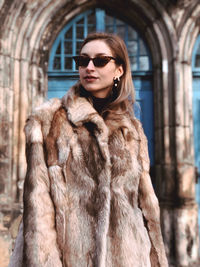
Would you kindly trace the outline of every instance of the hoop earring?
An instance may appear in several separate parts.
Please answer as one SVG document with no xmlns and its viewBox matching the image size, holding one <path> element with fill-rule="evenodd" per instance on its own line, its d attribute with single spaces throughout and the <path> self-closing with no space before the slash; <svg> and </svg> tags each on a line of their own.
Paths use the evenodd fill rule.
<svg viewBox="0 0 200 267">
<path fill-rule="evenodd" d="M 117 88 L 120 81 L 120 79 L 121 78 L 117 77 L 113 79 L 114 83 L 114 85 L 113 85 L 115 89 Z"/>
</svg>

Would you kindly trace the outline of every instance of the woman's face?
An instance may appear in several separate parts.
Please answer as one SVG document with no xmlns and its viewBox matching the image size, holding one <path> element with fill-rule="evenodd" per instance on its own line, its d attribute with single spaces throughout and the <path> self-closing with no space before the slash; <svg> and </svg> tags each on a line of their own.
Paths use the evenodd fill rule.
<svg viewBox="0 0 200 267">
<path fill-rule="evenodd" d="M 123 74 L 123 70 L 122 66 L 117 66 L 112 58 L 104 67 L 95 67 L 93 62 L 91 59 L 86 67 L 79 66 L 79 70 L 80 80 L 84 88 L 96 97 L 103 98 L 107 97 L 112 89 L 113 83 L 113 78 L 119 77 Z M 100 40 L 94 40 L 85 44 L 82 49 L 80 55 L 89 56 L 87 57 L 93 58 L 100 55 L 107 56 L 113 56 L 110 48 L 104 41 Z"/>
</svg>

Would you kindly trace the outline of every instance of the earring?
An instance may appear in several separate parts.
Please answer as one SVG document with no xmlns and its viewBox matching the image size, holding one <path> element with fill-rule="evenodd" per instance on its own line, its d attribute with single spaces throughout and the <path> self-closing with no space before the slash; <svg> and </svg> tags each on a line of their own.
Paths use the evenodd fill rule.
<svg viewBox="0 0 200 267">
<path fill-rule="evenodd" d="M 120 79 L 121 78 L 117 77 L 113 79 L 114 83 L 114 88 L 118 88 L 117 87 L 120 81 Z"/>
</svg>

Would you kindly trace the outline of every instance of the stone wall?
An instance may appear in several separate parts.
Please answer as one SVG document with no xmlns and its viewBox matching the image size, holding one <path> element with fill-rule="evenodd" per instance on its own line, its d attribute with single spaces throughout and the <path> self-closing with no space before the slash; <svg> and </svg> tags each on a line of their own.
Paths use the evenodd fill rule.
<svg viewBox="0 0 200 267">
<path fill-rule="evenodd" d="M 12 241 L 16 236 L 22 210 L 22 199 L 23 183 L 26 171 L 25 152 L 25 143 L 23 129 L 26 118 L 33 108 L 43 102 L 47 91 L 47 70 L 49 53 L 54 40 L 65 24 L 69 22 L 71 18 L 89 8 L 99 6 L 106 9 L 135 26 L 142 32 L 149 45 L 152 55 L 154 76 L 155 152 L 155 174 L 154 178 L 156 191 L 160 201 L 161 209 L 162 228 L 168 257 L 170 262 L 170 266 L 188 266 L 196 261 L 198 257 L 197 209 L 194 192 L 195 182 L 192 119 L 192 86 L 191 63 L 193 45 L 200 31 L 200 4 L 198 0 L 154 0 L 150 1 L 146 0 L 80 0 L 0 0 L 0 102 L 0 240 L 0 266 L 7 266 L 12 247 Z"/>
</svg>

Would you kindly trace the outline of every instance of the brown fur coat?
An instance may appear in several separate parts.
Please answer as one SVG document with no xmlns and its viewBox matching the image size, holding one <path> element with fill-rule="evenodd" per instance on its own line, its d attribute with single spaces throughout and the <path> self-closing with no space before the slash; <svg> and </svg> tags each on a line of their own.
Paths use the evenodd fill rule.
<svg viewBox="0 0 200 267">
<path fill-rule="evenodd" d="M 24 189 L 23 245 L 23 263 L 16 257 L 15 267 L 107 267 L 168 267 L 160 227 L 158 202 L 153 190 L 149 173 L 149 160 L 147 150 L 147 142 L 140 123 L 137 119 L 130 119 L 128 115 L 116 115 L 114 119 L 108 116 L 105 120 L 99 115 L 87 99 L 79 96 L 78 89 L 75 85 L 62 100 L 55 99 L 51 100 L 38 109 L 28 119 L 25 128 L 27 147 L 26 153 L 28 166 Z"/>
</svg>

